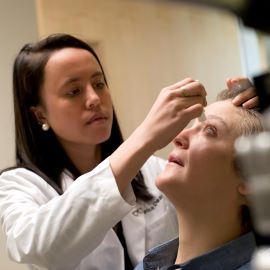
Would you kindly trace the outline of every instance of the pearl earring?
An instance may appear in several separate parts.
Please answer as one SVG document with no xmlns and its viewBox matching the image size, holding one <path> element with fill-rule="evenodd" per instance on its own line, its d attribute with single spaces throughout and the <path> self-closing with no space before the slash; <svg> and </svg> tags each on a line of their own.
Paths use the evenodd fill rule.
<svg viewBox="0 0 270 270">
<path fill-rule="evenodd" d="M 42 130 L 44 131 L 48 131 L 50 127 L 49 124 L 45 123 L 43 123 L 42 126 Z"/>
</svg>

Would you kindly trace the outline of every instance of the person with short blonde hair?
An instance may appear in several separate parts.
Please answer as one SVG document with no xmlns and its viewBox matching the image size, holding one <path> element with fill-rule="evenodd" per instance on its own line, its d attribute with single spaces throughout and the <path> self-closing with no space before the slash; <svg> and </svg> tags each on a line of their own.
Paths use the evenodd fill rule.
<svg viewBox="0 0 270 270">
<path fill-rule="evenodd" d="M 156 179 L 156 185 L 168 198 L 176 208 L 179 226 L 179 237 L 150 250 L 141 263 L 137 266 L 136 270 L 160 269 L 165 270 L 177 269 L 186 270 L 203 270 L 207 269 L 222 270 L 245 270 L 250 269 L 250 263 L 253 252 L 256 246 L 256 240 L 249 211 L 248 188 L 245 180 L 237 165 L 234 145 L 235 139 L 242 135 L 255 134 L 263 131 L 261 114 L 256 111 L 233 105 L 232 99 L 236 93 L 226 90 L 220 94 L 218 100 L 205 108 L 206 120 L 196 119 L 191 127 L 185 129 L 178 134 L 174 140 L 174 148 L 168 158 L 168 162 L 164 170 Z"/>
</svg>

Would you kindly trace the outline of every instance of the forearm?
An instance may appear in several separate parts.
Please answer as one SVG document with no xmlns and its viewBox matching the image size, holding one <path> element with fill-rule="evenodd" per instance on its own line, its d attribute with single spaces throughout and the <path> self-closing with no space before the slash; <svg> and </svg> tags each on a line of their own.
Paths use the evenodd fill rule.
<svg viewBox="0 0 270 270">
<path fill-rule="evenodd" d="M 135 176 L 146 161 L 155 151 L 148 140 L 143 137 L 139 128 L 110 156 L 110 165 L 120 192 L 122 194 Z"/>
<path fill-rule="evenodd" d="M 161 91 L 156 101 L 143 122 L 132 134 L 110 157 L 110 164 L 120 192 L 122 194 L 145 162 L 153 153 L 169 144 L 174 138 L 188 123 L 192 119 L 199 116 L 203 109 L 203 104 L 205 104 L 205 97 L 206 93 L 203 86 L 197 81 L 188 78 L 166 88 Z"/>
</svg>

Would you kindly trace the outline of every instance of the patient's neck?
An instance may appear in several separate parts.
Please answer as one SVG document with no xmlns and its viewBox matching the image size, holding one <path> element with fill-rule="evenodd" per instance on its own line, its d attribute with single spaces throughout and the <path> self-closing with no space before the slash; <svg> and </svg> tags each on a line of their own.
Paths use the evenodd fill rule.
<svg viewBox="0 0 270 270">
<path fill-rule="evenodd" d="M 189 209 L 177 211 L 178 212 L 179 232 L 179 246 L 176 263 L 182 263 L 201 255 L 230 241 L 244 233 L 241 226 L 241 222 L 238 210 L 226 209 L 221 209 L 217 207 L 216 209 L 201 208 L 195 210 Z"/>
</svg>

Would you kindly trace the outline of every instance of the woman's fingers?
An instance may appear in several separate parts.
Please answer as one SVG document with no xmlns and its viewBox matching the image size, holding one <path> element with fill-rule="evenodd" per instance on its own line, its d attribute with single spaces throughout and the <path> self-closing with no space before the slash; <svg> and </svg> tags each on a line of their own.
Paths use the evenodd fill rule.
<svg viewBox="0 0 270 270">
<path fill-rule="evenodd" d="M 165 88 L 172 90 L 177 89 L 178 89 L 183 86 L 187 84 L 195 81 L 194 79 L 187 77 L 189 78 L 182 79 L 184 80 L 179 81 L 176 83 Z"/>
<path fill-rule="evenodd" d="M 235 78 L 227 79 L 227 81 L 226 81 L 228 89 L 231 90 L 239 92 L 239 93 L 242 92 L 251 87 L 253 87 L 253 85 L 250 80 L 246 77 L 237 77 Z"/>
<path fill-rule="evenodd" d="M 194 80 L 190 78 L 187 78 L 183 80 L 174 84 L 163 89 L 172 99 L 177 99 L 179 103 L 179 104 L 184 105 L 182 109 L 192 105 L 196 103 L 199 103 L 205 106 L 207 105 L 206 98 L 207 93 L 204 87 L 198 80 Z M 181 98 L 180 100 L 178 99 Z"/>
<path fill-rule="evenodd" d="M 192 119 L 197 117 L 202 113 L 203 107 L 206 103 L 206 92 L 202 84 L 198 81 L 188 78 L 170 86 L 163 88 L 153 105 L 147 116 L 140 127 L 143 135 L 147 140 L 152 139 L 148 142 L 155 150 L 155 151 L 167 145 Z"/>
<path fill-rule="evenodd" d="M 187 107 L 197 103 L 201 104 L 205 107 L 207 105 L 206 98 L 207 93 L 204 87 L 198 80 L 194 80 L 190 78 L 187 78 L 167 87 L 163 88 L 158 99 L 159 99 L 164 103 L 174 101 L 172 102 L 178 103 L 177 108 L 179 110 L 185 109 Z"/>
<path fill-rule="evenodd" d="M 199 95 L 206 96 L 207 93 L 206 92 L 204 87 L 198 80 L 194 80 L 190 78 L 185 78 L 185 79 L 174 84 L 165 88 L 165 90 L 178 91 L 180 90 L 180 96 L 186 97 L 189 96 L 194 96 Z"/>
<path fill-rule="evenodd" d="M 178 106 L 175 108 L 180 111 L 185 109 L 196 104 L 198 104 L 203 107 L 206 106 L 206 98 L 202 96 L 200 96 L 196 95 L 198 96 L 193 96 L 181 97 L 181 99 L 178 103 Z"/>
<path fill-rule="evenodd" d="M 195 104 L 191 106 L 186 108 L 182 113 L 183 115 L 182 117 L 187 120 L 186 121 L 187 123 L 193 119 L 198 117 L 202 114 L 203 110 L 203 106 L 200 104 Z"/>
<path fill-rule="evenodd" d="M 249 88 L 243 91 L 234 98 L 233 101 L 234 105 L 239 106 L 244 106 L 244 103 L 246 108 L 250 108 L 257 107 L 259 104 L 259 99 L 256 93 L 256 91 L 254 87 L 249 87 Z"/>
<path fill-rule="evenodd" d="M 243 107 L 251 109 L 259 106 L 259 99 L 257 95 L 256 90 L 250 80 L 246 77 L 236 77 L 238 78 L 228 79 L 226 81 L 228 89 L 236 92 L 239 93 L 233 100 L 233 104 L 237 106 L 243 106 Z"/>
<path fill-rule="evenodd" d="M 256 96 L 252 98 L 242 104 L 243 107 L 247 109 L 250 109 L 255 108 L 259 106 L 259 98 L 260 97 Z"/>
<path fill-rule="evenodd" d="M 205 97 L 207 94 L 203 85 L 198 81 L 192 81 L 194 82 L 190 82 L 180 87 L 179 92 L 180 90 L 180 96 L 184 97 L 199 96 Z"/>
</svg>

